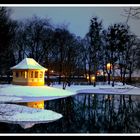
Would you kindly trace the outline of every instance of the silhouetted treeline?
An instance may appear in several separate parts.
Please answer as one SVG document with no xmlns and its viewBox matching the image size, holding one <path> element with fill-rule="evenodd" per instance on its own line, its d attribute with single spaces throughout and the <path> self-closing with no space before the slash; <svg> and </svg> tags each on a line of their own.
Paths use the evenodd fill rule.
<svg viewBox="0 0 140 140">
<path fill-rule="evenodd" d="M 35 16 L 29 19 L 26 19 L 22 21 L 15 21 L 10 18 L 10 9 L 2 7 L 0 9 L 0 76 L 5 76 L 9 77 L 11 73 L 10 68 L 19 62 L 26 57 L 30 57 L 33 58 L 43 66 L 48 68 L 47 76 L 48 80 L 47 81 L 49 86 L 49 80 L 50 74 L 52 70 L 59 76 L 59 84 L 61 84 L 63 75 L 63 88 L 65 88 L 67 84 L 70 86 L 73 76 L 80 76 L 86 74 L 90 75 L 94 74 L 97 78 L 97 72 L 99 69 L 108 74 L 108 77 L 114 77 L 115 71 L 115 66 L 118 65 L 121 72 L 120 73 L 121 81 L 125 84 L 125 80 L 126 74 L 129 74 L 130 82 L 132 73 L 139 63 L 140 63 L 138 58 L 139 54 L 139 41 L 136 36 L 132 34 L 127 24 L 123 23 L 116 23 L 110 26 L 105 30 L 103 26 L 103 22 L 97 17 L 92 17 L 90 23 L 89 28 L 89 32 L 85 36 L 85 38 L 78 37 L 74 34 L 70 32 L 66 26 L 64 25 L 57 27 L 52 24 L 49 18 L 42 18 Z M 108 71 L 106 66 L 110 62 L 112 66 L 110 71 Z M 89 84 L 91 84 L 91 80 L 89 77 Z M 114 86 L 114 80 L 113 78 L 112 86 Z M 93 85 L 96 86 L 96 81 Z"/>
</svg>

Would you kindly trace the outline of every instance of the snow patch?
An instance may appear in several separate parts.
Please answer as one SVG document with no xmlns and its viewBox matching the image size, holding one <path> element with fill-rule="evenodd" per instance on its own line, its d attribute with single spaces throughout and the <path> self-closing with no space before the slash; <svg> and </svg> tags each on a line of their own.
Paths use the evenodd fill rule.
<svg viewBox="0 0 140 140">
<path fill-rule="evenodd" d="M 76 92 L 78 94 L 83 94 L 81 93 L 86 94 L 117 94 L 115 95 L 119 94 L 132 95 L 140 95 L 140 88 L 135 87 L 130 85 L 124 85 L 124 87 L 122 83 L 115 83 L 117 84 L 113 87 L 110 85 L 98 85 L 95 87 L 92 85 L 71 85 L 70 87 L 66 87 L 66 90 L 73 92 Z M 62 88 L 62 85 L 54 85 L 54 87 L 61 88 Z"/>
<path fill-rule="evenodd" d="M 14 102 L 22 100 L 22 98 L 16 97 L 3 96 L 0 96 L 0 103 L 10 102 Z"/>
<path fill-rule="evenodd" d="M 0 122 L 12 123 L 13 124 L 18 124 L 22 127 L 26 129 L 27 128 L 29 128 L 35 125 L 36 124 L 43 123 L 47 123 L 55 121 L 63 117 L 62 116 L 62 115 L 57 113 L 50 110 L 43 110 L 31 108 L 23 106 L 11 104 L 0 104 Z"/>
<path fill-rule="evenodd" d="M 50 87 L 46 86 L 27 86 L 11 85 L 0 85 L 0 97 L 3 96 L 11 97 L 16 98 L 22 98 L 22 100 L 15 100 L 15 102 L 29 102 L 43 100 L 51 100 L 61 98 L 63 98 L 74 95 L 77 93 L 69 91 L 57 88 Z"/>
</svg>

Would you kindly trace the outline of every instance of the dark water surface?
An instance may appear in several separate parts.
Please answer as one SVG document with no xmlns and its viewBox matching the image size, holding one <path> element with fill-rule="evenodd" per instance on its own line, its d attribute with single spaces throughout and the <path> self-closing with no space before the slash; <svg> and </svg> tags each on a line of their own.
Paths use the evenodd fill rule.
<svg viewBox="0 0 140 140">
<path fill-rule="evenodd" d="M 51 101 L 45 102 L 46 108 L 57 112 L 63 114 L 63 118 L 57 121 L 47 124 L 38 124 L 33 127 L 29 129 L 24 130 L 18 125 L 2 123 L 0 123 L 0 133 L 139 133 L 140 131 L 140 96 L 117 95 L 106 95 L 86 94 L 80 94 L 73 97 L 71 97 L 63 99 L 59 99 Z"/>
</svg>

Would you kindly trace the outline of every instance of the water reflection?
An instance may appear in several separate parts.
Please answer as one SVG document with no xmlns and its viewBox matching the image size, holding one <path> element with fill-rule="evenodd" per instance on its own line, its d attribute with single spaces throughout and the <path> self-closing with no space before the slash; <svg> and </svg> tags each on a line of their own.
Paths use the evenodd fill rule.
<svg viewBox="0 0 140 140">
<path fill-rule="evenodd" d="M 25 130 L 16 125 L 0 123 L 0 132 L 13 133 L 68 133 L 139 133 L 140 131 L 140 96 L 117 95 L 107 95 L 85 94 L 80 94 L 73 97 L 51 101 L 49 101 L 45 103 L 46 109 L 50 109 L 59 113 L 63 114 L 63 118 L 55 122 L 47 124 L 39 124 L 34 126 L 33 128 Z"/>
</svg>

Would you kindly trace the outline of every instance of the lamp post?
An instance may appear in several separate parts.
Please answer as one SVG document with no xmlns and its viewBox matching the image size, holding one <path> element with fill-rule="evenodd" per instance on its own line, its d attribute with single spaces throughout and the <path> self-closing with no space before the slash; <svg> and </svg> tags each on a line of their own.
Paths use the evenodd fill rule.
<svg viewBox="0 0 140 140">
<path fill-rule="evenodd" d="M 95 75 L 94 74 L 91 78 L 91 82 L 92 81 L 95 88 L 96 85 L 95 83 L 96 79 Z"/>
<path fill-rule="evenodd" d="M 111 63 L 107 63 L 107 67 L 108 77 L 108 83 L 110 86 L 110 77 L 112 65 Z"/>
</svg>

